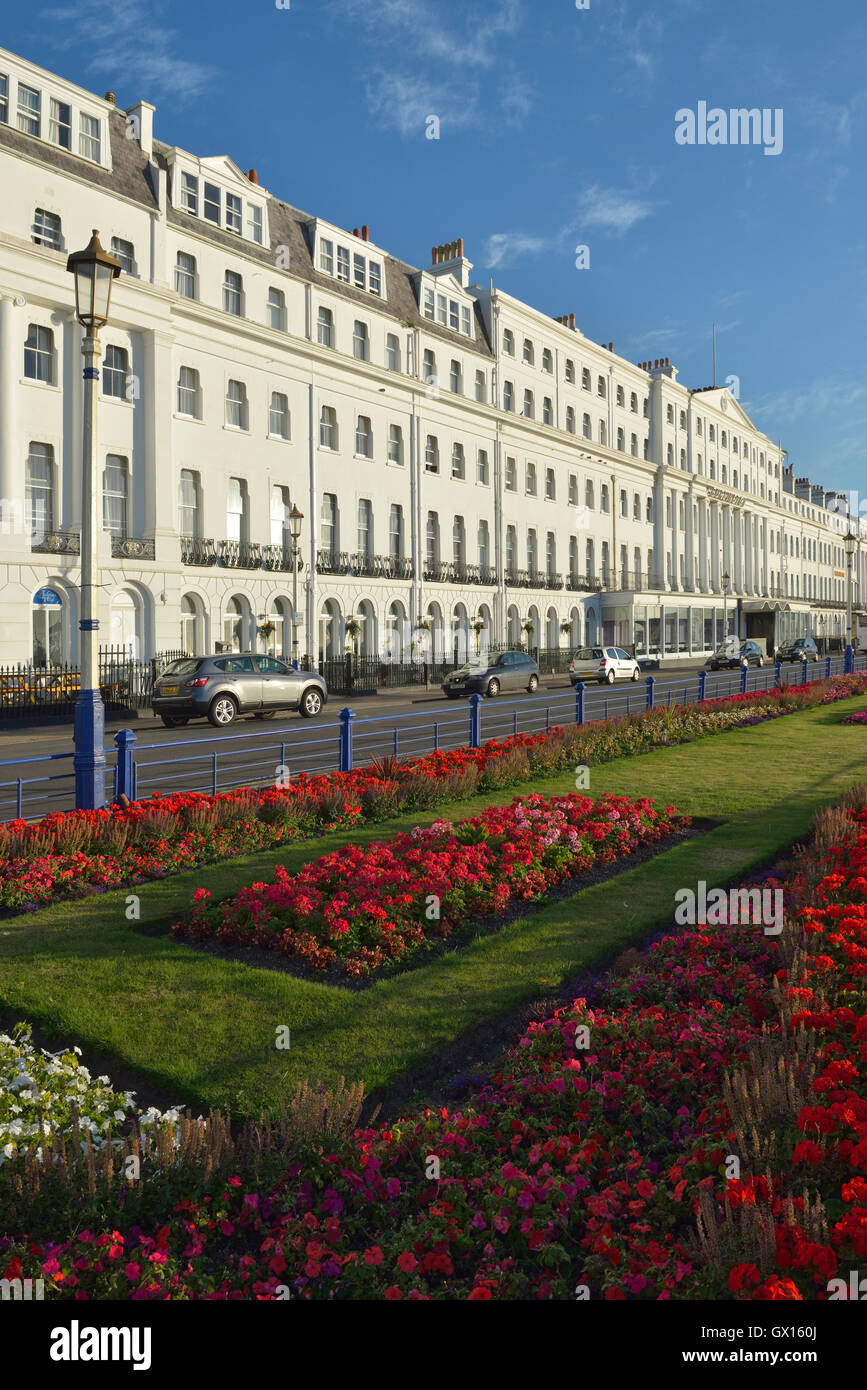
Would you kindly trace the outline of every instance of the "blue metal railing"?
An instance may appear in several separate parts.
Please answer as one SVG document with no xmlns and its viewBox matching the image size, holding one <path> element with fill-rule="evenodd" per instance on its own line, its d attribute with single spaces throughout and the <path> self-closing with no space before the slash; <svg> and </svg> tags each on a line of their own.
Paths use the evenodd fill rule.
<svg viewBox="0 0 867 1390">
<path fill-rule="evenodd" d="M 53 773 L 31 778 L 18 776 L 13 779 L 0 782 L 0 821 L 7 819 L 6 810 L 15 802 L 14 819 L 22 819 L 24 812 L 24 787 L 61 782 L 74 783 L 75 773 L 71 768 L 70 771 Z M 53 763 L 72 760 L 75 753 L 69 752 L 0 761 L 0 768 L 8 766 L 19 767 L 23 765 Z M 46 786 L 46 790 L 41 796 L 37 795 L 36 800 L 53 800 L 50 787 Z M 49 806 L 38 815 L 46 814 L 53 807 Z M 7 788 L 15 789 L 9 794 L 4 794 Z"/>
<path fill-rule="evenodd" d="M 780 684 L 784 674 L 791 683 L 809 683 L 851 670 L 867 670 L 867 656 L 851 660 L 826 658 L 815 663 L 711 673 L 704 669 L 680 679 L 651 675 L 642 683 L 592 688 L 580 683 L 571 691 L 547 690 L 514 698 L 484 700 L 479 696 L 424 723 L 416 713 L 359 716 L 349 708 L 336 719 L 318 728 L 316 738 L 309 724 L 301 723 L 244 734 L 233 734 L 141 744 L 130 729 L 120 731 L 106 751 L 107 759 L 113 755 L 113 800 L 125 795 L 132 800 L 162 792 L 200 791 L 214 794 L 240 786 L 264 787 L 285 784 L 293 775 L 349 771 L 363 763 L 388 755 L 403 758 L 464 747 L 479 748 L 484 740 L 545 731 L 553 727 L 621 717 L 655 707 L 707 702 L 740 692 L 759 693 Z M 57 807 L 57 783 L 71 789 L 74 779 L 71 752 L 0 761 L 0 768 L 15 767 L 17 776 L 0 784 L 0 820 L 23 817 L 32 820 Z M 50 771 L 32 778 L 17 771 L 25 765 L 47 764 L 49 768 L 67 762 L 69 771 Z"/>
</svg>

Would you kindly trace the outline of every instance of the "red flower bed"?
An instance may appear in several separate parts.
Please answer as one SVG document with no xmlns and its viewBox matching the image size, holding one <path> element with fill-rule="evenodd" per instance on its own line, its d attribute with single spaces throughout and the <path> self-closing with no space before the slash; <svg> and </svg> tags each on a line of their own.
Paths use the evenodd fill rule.
<svg viewBox="0 0 867 1390">
<path fill-rule="evenodd" d="M 80 1211 L 69 1216 L 67 1237 L 56 1239 L 57 1213 L 51 1212 L 51 1240 L 8 1235 L 0 1241 L 0 1277 L 45 1277 L 51 1297 L 161 1299 L 574 1299 L 577 1284 L 586 1284 L 593 1299 L 836 1298 L 867 1253 L 867 984 L 867 811 L 853 816 L 856 842 L 842 837 L 817 888 L 796 876 L 785 887 L 810 949 L 791 978 L 781 966 L 780 940 L 745 926 L 698 927 L 658 941 L 631 975 L 605 986 L 598 1006 L 581 1001 L 528 1028 L 501 1070 L 454 1112 L 446 1107 L 358 1133 L 344 1145 L 312 1149 L 281 1168 L 280 1178 L 259 1184 L 245 1171 L 164 1209 L 147 1223 L 81 1229 Z M 774 975 L 797 1011 L 793 1022 L 818 1039 L 816 1078 L 808 1099 L 789 1123 L 777 1117 L 778 1154 L 769 1176 L 759 1166 L 726 1183 L 720 1176 L 733 1146 L 732 1119 L 722 1102 L 724 1077 L 734 1068 L 748 1069 L 764 1024 L 778 1043 Z M 699 1265 L 687 1245 L 702 1192 L 749 1233 L 751 1214 L 772 1222 L 771 1261 L 735 1244 L 727 1258 Z M 828 1236 L 817 1233 L 816 1198 L 826 1203 Z"/>
<path fill-rule="evenodd" d="M 300 960 L 322 970 L 339 965 L 345 974 L 356 977 L 381 970 L 389 962 L 399 961 L 450 935 L 470 919 L 502 914 L 514 900 L 535 898 L 560 881 L 585 874 L 595 865 L 626 857 L 643 844 L 663 839 L 689 823 L 670 807 L 660 813 L 647 798 L 633 804 L 629 799 L 608 795 L 601 801 L 575 794 L 549 799 L 533 795 L 455 823 L 439 822 L 363 846 L 347 845 L 310 863 L 293 876 L 278 864 L 272 882 L 252 884 L 212 909 L 208 889 L 197 889 L 191 915 L 173 926 L 173 933 L 198 941 L 212 937 L 225 944 L 261 947 Z"/>
</svg>

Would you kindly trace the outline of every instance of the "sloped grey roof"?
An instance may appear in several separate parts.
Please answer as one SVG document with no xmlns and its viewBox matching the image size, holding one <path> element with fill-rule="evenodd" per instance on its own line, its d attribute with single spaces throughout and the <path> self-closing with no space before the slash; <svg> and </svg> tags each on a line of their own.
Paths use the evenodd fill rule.
<svg viewBox="0 0 867 1390">
<path fill-rule="evenodd" d="M 268 194 L 271 249 L 263 248 L 170 206 L 166 209 L 168 222 L 219 244 L 235 255 L 240 253 L 263 264 L 275 266 L 277 247 L 289 247 L 289 272 L 369 310 L 373 305 L 402 324 L 424 328 L 425 332 L 461 349 L 470 349 L 490 358 L 492 354 L 478 304 L 474 304 L 474 336 L 470 339 L 442 325 L 426 320 L 419 310 L 412 281 L 419 271 L 398 258 L 384 255 L 385 297 L 372 301 L 371 295 L 324 274 L 315 267 L 312 255 L 312 224 L 315 218 Z M 149 163 L 137 140 L 127 138 L 126 114 L 117 109 L 108 114 L 108 127 L 113 165 L 111 171 L 85 161 L 44 140 L 23 133 L 8 125 L 0 124 L 0 145 L 37 160 L 44 165 L 89 181 L 95 186 L 133 200 L 152 210 L 158 209 L 155 191 L 148 174 Z M 168 157 L 172 147 L 155 140 L 153 161 L 170 175 Z"/>
<path fill-rule="evenodd" d="M 143 155 L 138 140 L 126 138 L 126 119 L 124 113 L 116 110 L 109 113 L 107 122 L 111 147 L 112 167 L 110 171 L 82 159 L 46 141 L 19 131 L 10 125 L 0 124 L 0 144 L 50 167 L 80 178 L 84 177 L 95 186 L 128 198 L 152 209 L 156 209 L 155 195 L 147 176 L 148 159 Z"/>
<path fill-rule="evenodd" d="M 289 272 L 369 310 L 373 305 L 401 323 L 424 328 L 426 332 L 463 349 L 471 348 L 488 357 L 492 356 L 479 307 L 474 303 L 475 334 L 473 340 L 424 318 L 417 303 L 412 280 L 419 270 L 388 254 L 384 256 L 385 297 L 377 299 L 318 270 L 313 261 L 312 226 L 316 218 L 267 194 L 271 246 L 269 250 L 220 229 L 169 204 L 166 217 L 169 223 L 204 237 L 235 254 L 241 253 L 263 264 L 275 266 L 278 247 L 285 246 L 289 252 Z M 167 156 L 172 148 L 155 141 L 155 158 L 168 173 Z"/>
</svg>

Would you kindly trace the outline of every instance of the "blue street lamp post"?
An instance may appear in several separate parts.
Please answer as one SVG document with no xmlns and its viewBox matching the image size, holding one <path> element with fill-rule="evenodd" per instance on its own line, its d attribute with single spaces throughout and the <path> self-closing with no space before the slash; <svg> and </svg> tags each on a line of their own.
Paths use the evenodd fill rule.
<svg viewBox="0 0 867 1390">
<path fill-rule="evenodd" d="M 78 809 L 100 809 L 105 803 L 104 709 L 98 680 L 98 549 L 97 400 L 99 373 L 98 363 L 102 350 L 98 331 L 108 320 L 112 281 L 120 272 L 120 263 L 103 250 L 96 229 L 86 250 L 69 255 L 67 268 L 75 278 L 76 315 L 85 332 L 82 347 L 84 362 L 84 403 L 82 469 L 82 503 L 80 657 L 81 683 L 74 713 L 74 748 L 75 802 Z"/>
</svg>

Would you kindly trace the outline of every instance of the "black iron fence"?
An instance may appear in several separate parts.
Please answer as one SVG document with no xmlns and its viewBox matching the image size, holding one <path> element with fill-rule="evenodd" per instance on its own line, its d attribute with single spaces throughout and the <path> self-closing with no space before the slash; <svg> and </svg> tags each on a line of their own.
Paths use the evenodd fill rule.
<svg viewBox="0 0 867 1390">
<path fill-rule="evenodd" d="M 314 666 L 325 679 L 330 695 L 373 694 L 380 690 L 417 686 L 423 688 L 440 683 L 446 674 L 462 662 L 456 654 L 451 660 L 401 661 L 385 660 L 377 656 L 359 656 L 347 652 L 343 657 L 322 659 Z M 314 664 L 310 658 L 304 658 L 300 663 L 303 669 L 313 669 Z"/>
<path fill-rule="evenodd" d="M 51 716 L 71 720 L 81 685 L 81 674 L 78 666 L 62 663 L 39 666 L 28 663 L 0 667 L 0 718 Z M 147 660 L 138 659 L 122 648 L 102 648 L 99 653 L 98 680 L 103 701 L 110 713 L 131 713 L 150 708 L 154 681 L 159 672 L 171 661 L 186 654 L 180 651 L 167 652 Z"/>
</svg>

